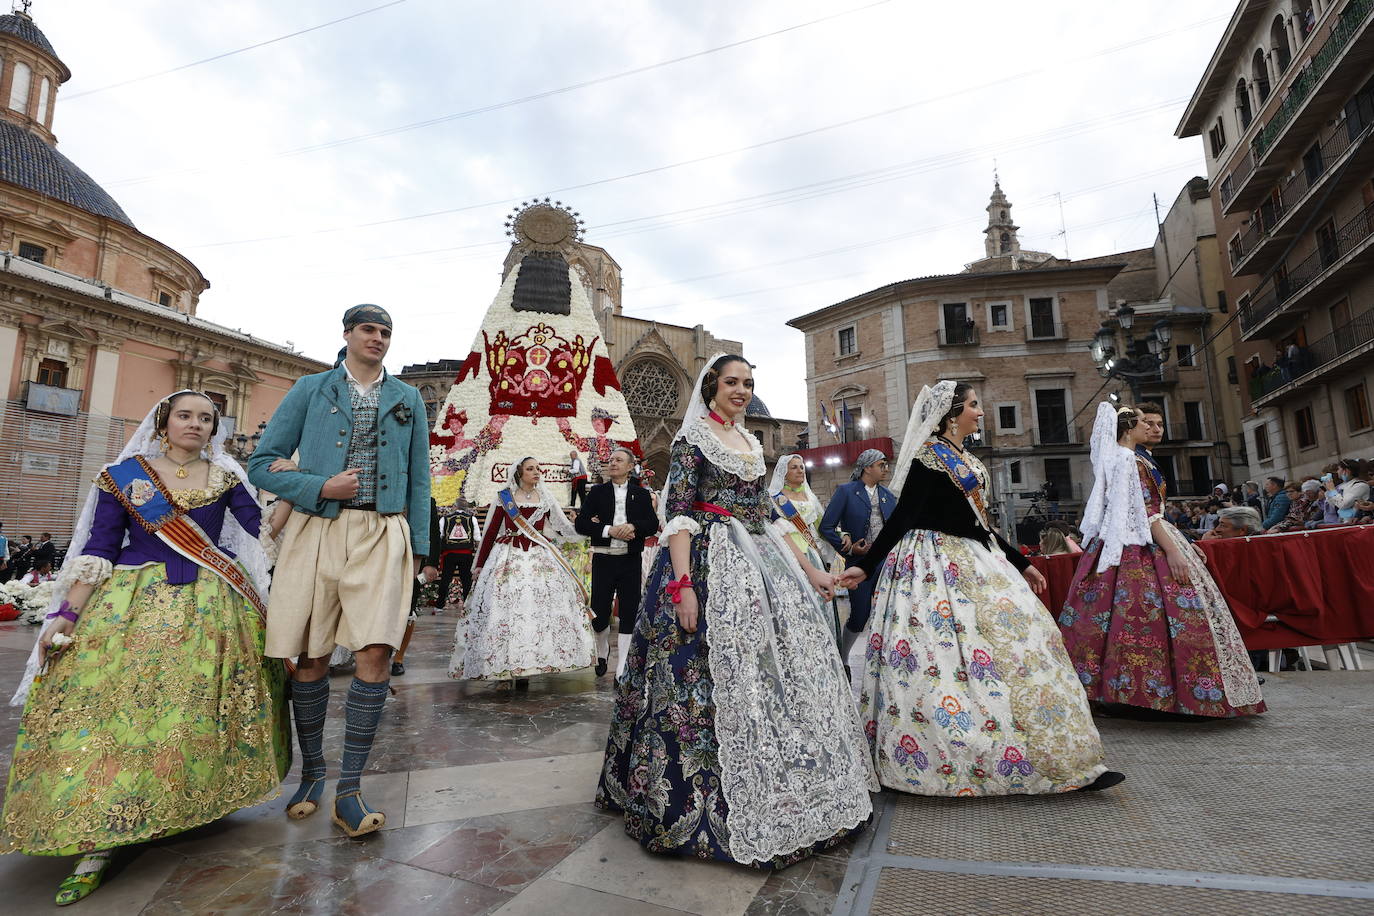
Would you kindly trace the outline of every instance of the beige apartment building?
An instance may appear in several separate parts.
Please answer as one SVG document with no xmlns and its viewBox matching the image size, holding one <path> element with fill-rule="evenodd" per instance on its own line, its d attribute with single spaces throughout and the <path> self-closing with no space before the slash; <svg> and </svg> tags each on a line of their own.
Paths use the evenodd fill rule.
<svg viewBox="0 0 1374 916">
<path fill-rule="evenodd" d="M 1236 321 L 1231 325 L 1244 411 L 1243 426 L 1249 475 L 1295 478 L 1316 471 L 1339 456 L 1374 456 L 1374 416 L 1370 404 L 1371 376 L 1374 372 L 1374 182 L 1374 147 L 1369 138 L 1374 119 L 1374 0 L 1243 0 L 1236 8 L 1177 129 L 1178 137 L 1202 137 L 1228 301 L 1234 303 Z"/>
<path fill-rule="evenodd" d="M 1076 519 L 1092 484 L 1088 437 L 1098 403 L 1114 392 L 1129 400 L 1130 388 L 1119 379 L 1105 379 L 1091 357 L 1090 344 L 1101 325 L 1116 326 L 1115 310 L 1128 303 L 1134 309 L 1137 331 L 1166 316 L 1172 324 L 1173 336 L 1167 365 L 1140 383 L 1142 398 L 1163 402 L 1169 416 L 1170 438 L 1157 452 L 1176 493 L 1207 492 L 1225 474 L 1225 414 L 1216 408 L 1219 393 L 1203 344 L 1217 304 L 1196 290 L 1205 271 L 1198 257 L 1207 228 L 1194 225 L 1195 201 L 1188 197 L 1154 247 L 1077 261 L 1021 249 L 1007 198 L 997 182 L 989 202 L 984 257 L 958 273 L 909 279 L 879 287 L 788 321 L 805 335 L 813 487 L 824 498 L 848 476 L 847 460 L 828 465 L 850 439 L 887 439 L 899 450 L 910 409 L 921 387 L 943 378 L 969 381 L 977 388 L 986 412 L 981 439 L 975 446 L 1006 492 L 994 496 L 1017 522 L 1024 521 L 1033 491 L 1053 481 L 1063 515 Z M 846 416 L 849 425 L 832 435 L 822 423 L 822 403 L 827 417 Z M 1167 270 L 1158 257 L 1168 248 Z"/>
</svg>

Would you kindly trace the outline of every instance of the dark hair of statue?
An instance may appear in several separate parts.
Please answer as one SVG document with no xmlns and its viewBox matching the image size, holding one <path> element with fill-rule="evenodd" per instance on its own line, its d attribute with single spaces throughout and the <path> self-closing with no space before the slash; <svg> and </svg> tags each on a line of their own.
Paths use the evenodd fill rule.
<svg viewBox="0 0 1374 916">
<path fill-rule="evenodd" d="M 155 433 L 162 434 L 166 431 L 170 415 L 178 400 L 186 396 L 195 396 L 203 399 L 210 403 L 213 415 L 211 437 L 217 434 L 220 421 L 220 415 L 218 407 L 205 393 L 190 389 L 184 389 L 170 395 L 158 404 L 154 420 L 155 426 Z"/>
<path fill-rule="evenodd" d="M 936 431 L 940 435 L 946 434 L 952 421 L 963 413 L 968 394 L 972 389 L 971 383 L 957 382 L 954 390 L 951 409 L 942 417 Z"/>
<path fill-rule="evenodd" d="M 1139 408 L 1130 409 L 1130 412 L 1124 412 L 1124 408 L 1118 410 L 1117 416 L 1116 435 L 1118 441 L 1128 431 L 1136 427 L 1140 422 L 1144 411 Z"/>
<path fill-rule="evenodd" d="M 734 362 L 739 362 L 753 369 L 752 365 L 740 355 L 732 354 L 727 354 L 715 360 L 704 374 L 702 379 L 700 392 L 704 402 L 709 405 L 713 402 L 717 392 L 718 382 L 726 366 Z"/>
</svg>

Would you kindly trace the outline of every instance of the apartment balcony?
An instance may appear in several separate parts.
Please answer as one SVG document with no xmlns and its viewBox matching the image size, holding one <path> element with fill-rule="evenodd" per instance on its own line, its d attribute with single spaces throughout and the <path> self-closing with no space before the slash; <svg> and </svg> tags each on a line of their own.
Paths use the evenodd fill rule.
<svg viewBox="0 0 1374 916">
<path fill-rule="evenodd" d="M 1230 170 L 1219 186 L 1222 212 L 1228 215 L 1257 207 L 1268 189 L 1286 170 L 1290 161 L 1299 157 L 1332 113 L 1331 108 L 1341 102 L 1341 94 L 1374 63 L 1374 45 L 1362 40 L 1368 30 L 1374 11 L 1374 0 L 1351 0 L 1332 23 L 1323 43 L 1289 80 L 1284 97 L 1261 128 L 1257 129 L 1249 148 Z"/>
<path fill-rule="evenodd" d="M 937 331 L 937 338 L 939 347 L 977 346 L 979 342 L 979 333 L 976 325 L 962 327 L 942 328 Z"/>
<path fill-rule="evenodd" d="M 1347 324 L 1299 351 L 1294 359 L 1282 358 L 1277 365 L 1250 380 L 1251 405 L 1256 409 L 1272 405 L 1294 391 L 1324 380 L 1354 362 L 1367 361 L 1374 352 L 1374 309 L 1363 313 Z"/>
<path fill-rule="evenodd" d="M 1025 329 L 1025 338 L 1027 342 L 1048 341 L 1062 341 L 1067 340 L 1067 326 L 1062 322 L 1040 322 L 1032 321 Z"/>
<path fill-rule="evenodd" d="M 1170 365 L 1164 365 L 1153 371 L 1139 375 L 1137 380 L 1141 386 L 1175 385 L 1178 381 L 1178 371 L 1176 366 Z"/>
<path fill-rule="evenodd" d="M 1305 155 L 1301 167 L 1272 193 L 1252 214 L 1248 229 L 1229 244 L 1233 276 L 1263 274 L 1278 260 L 1298 231 L 1324 202 L 1356 188 L 1374 165 L 1374 144 L 1368 141 L 1374 130 L 1374 92 L 1360 101 L 1361 119 L 1343 121 L 1322 139 L 1314 152 Z"/>
<path fill-rule="evenodd" d="M 1057 424 L 1049 426 L 1038 426 L 1031 428 L 1031 443 L 1036 446 L 1081 446 L 1084 442 L 1082 426 L 1069 426 Z"/>
<path fill-rule="evenodd" d="M 1333 237 L 1325 240 L 1310 254 L 1292 266 L 1280 266 L 1273 278 L 1262 287 L 1243 308 L 1240 315 L 1242 338 L 1248 340 L 1263 336 L 1279 336 L 1297 326 L 1305 315 L 1305 304 L 1327 291 L 1353 281 L 1374 267 L 1374 205 L 1370 205 L 1338 229 Z"/>
<path fill-rule="evenodd" d="M 1168 446 L 1181 446 L 1187 444 L 1206 444 L 1210 445 L 1213 441 L 1207 430 L 1206 424 L 1192 424 L 1185 422 L 1168 424 L 1165 429 L 1165 434 L 1161 445 Z"/>
<path fill-rule="evenodd" d="M 1176 497 L 1188 497 L 1192 498 L 1210 496 L 1216 484 L 1210 480 L 1198 480 L 1180 479 L 1167 482 L 1167 496 Z"/>
</svg>

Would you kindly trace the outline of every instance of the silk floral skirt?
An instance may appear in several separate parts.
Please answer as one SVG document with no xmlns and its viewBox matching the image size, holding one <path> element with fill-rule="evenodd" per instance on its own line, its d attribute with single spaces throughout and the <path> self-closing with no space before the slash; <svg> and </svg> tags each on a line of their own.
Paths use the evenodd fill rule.
<svg viewBox="0 0 1374 916">
<path fill-rule="evenodd" d="M 258 612 L 217 575 L 201 569 L 194 583 L 168 584 L 163 563 L 131 568 L 118 567 L 92 594 L 74 631 L 74 641 L 32 686 L 20 724 L 0 827 L 0 851 L 16 849 L 30 855 L 70 855 L 118 847 L 179 833 L 276 796 L 290 764 L 291 742 L 285 695 L 285 668 L 280 660 L 263 658 L 264 630 Z"/>
<path fill-rule="evenodd" d="M 971 539 L 920 529 L 909 532 L 890 553 L 876 580 L 860 705 L 878 778 L 885 787 L 915 794 L 938 796 L 985 796 L 1057 793 L 1081 788 L 1106 770 L 1102 745 L 1083 692 L 1054 621 L 1019 572 L 1004 556 Z"/>
<path fill-rule="evenodd" d="M 1228 606 L 1196 549 L 1179 535 L 1179 546 L 1188 564 L 1191 584 L 1183 586 L 1174 579 L 1163 551 L 1153 545 L 1125 545 L 1118 565 L 1096 573 L 1102 542 L 1092 541 L 1080 558 L 1059 622 L 1071 660 L 1090 699 L 1166 712 L 1211 717 L 1233 717 L 1257 714 L 1265 710 L 1258 681 Z"/>
<path fill-rule="evenodd" d="M 450 678 L 505 680 L 591 667 L 595 661 L 594 635 L 581 593 L 568 573 L 538 545 L 526 551 L 500 541 L 492 549 L 482 573 L 473 588 L 455 632 L 454 649 L 449 663 Z"/>
</svg>

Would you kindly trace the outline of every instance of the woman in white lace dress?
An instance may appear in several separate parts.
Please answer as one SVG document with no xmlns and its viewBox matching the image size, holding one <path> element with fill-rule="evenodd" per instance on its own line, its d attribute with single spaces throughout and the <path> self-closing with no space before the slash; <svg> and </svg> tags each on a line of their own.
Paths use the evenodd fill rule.
<svg viewBox="0 0 1374 916">
<path fill-rule="evenodd" d="M 737 425 L 753 395 L 752 372 L 743 358 L 722 356 L 709 363 L 671 450 L 670 469 L 661 505 L 666 524 L 629 651 L 625 674 L 617 681 L 617 702 L 596 802 L 599 807 L 624 812 L 626 832 L 652 852 L 719 859 L 764 868 L 782 867 L 832 845 L 866 824 L 871 814 L 870 789 L 876 790 L 862 731 L 837 649 L 829 612 L 819 599 L 831 596 L 832 576 L 816 568 L 771 525 L 766 469 L 758 440 Z"/>
<path fill-rule="evenodd" d="M 513 680 L 522 687 L 529 676 L 590 667 L 594 662 L 594 643 L 583 586 L 549 536 L 564 541 L 580 538 L 550 492 L 541 483 L 538 462 L 529 456 L 511 466 L 510 486 L 493 500 L 475 562 L 474 582 L 465 617 L 459 621 L 449 673 L 452 678 Z"/>
<path fill-rule="evenodd" d="M 800 551 L 815 568 L 822 570 L 830 569 L 836 555 L 833 548 L 820 535 L 818 529 L 825 507 L 811 489 L 807 480 L 804 459 L 798 454 L 787 454 L 780 457 L 775 465 L 768 491 L 774 503 L 773 526 Z M 836 600 L 832 597 L 828 603 L 838 646 L 840 642 L 840 623 Z"/>
</svg>

